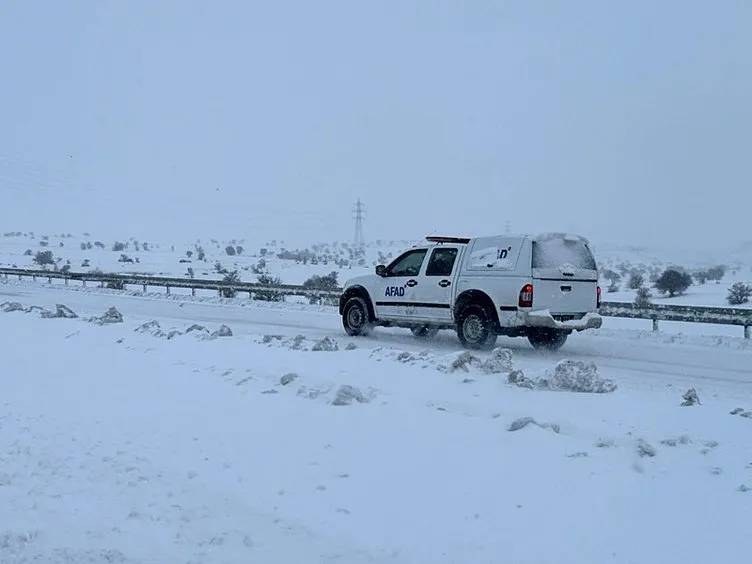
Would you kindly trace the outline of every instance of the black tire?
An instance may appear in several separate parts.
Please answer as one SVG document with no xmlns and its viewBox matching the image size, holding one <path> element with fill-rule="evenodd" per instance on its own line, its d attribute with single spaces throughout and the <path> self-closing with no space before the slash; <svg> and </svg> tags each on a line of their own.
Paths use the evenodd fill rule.
<svg viewBox="0 0 752 564">
<path fill-rule="evenodd" d="M 567 331 L 562 331 L 550 329 L 539 329 L 528 333 L 528 339 L 531 345 L 537 350 L 542 350 L 555 351 L 560 349 L 566 342 L 569 334 Z"/>
<path fill-rule="evenodd" d="M 411 331 L 415 337 L 419 339 L 428 340 L 434 338 L 438 334 L 439 328 L 428 325 L 424 325 L 426 326 L 412 327 Z"/>
<path fill-rule="evenodd" d="M 476 304 L 472 304 L 463 308 L 458 317 L 457 322 L 457 332 L 459 339 L 464 347 L 476 350 L 487 350 L 493 348 L 497 338 L 493 320 L 491 314 L 486 307 Z"/>
<path fill-rule="evenodd" d="M 364 336 L 369 334 L 372 328 L 372 324 L 368 312 L 368 307 L 364 299 L 359 297 L 353 297 L 347 301 L 343 310 L 342 318 L 343 326 L 347 334 L 351 336 Z"/>
</svg>

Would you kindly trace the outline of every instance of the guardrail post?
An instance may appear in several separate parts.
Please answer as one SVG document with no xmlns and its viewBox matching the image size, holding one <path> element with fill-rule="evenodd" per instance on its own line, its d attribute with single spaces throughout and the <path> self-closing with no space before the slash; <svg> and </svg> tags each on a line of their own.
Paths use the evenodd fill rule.
<svg viewBox="0 0 752 564">
<path fill-rule="evenodd" d="M 169 285 L 166 285 L 166 294 L 169 295 L 170 295 L 170 289 Z"/>
<path fill-rule="evenodd" d="M 253 300 L 253 292 L 249 290 L 248 292 L 249 296 L 249 299 Z"/>
<path fill-rule="evenodd" d="M 745 325 L 744 328 L 744 337 L 745 339 L 749 339 L 751 338 L 752 326 L 748 325 Z"/>
<path fill-rule="evenodd" d="M 222 295 L 222 289 L 220 288 L 218 288 L 218 295 L 221 299 Z"/>
<path fill-rule="evenodd" d="M 196 295 L 196 288 L 194 287 L 192 288 L 191 289 L 191 294 L 194 298 Z"/>
<path fill-rule="evenodd" d="M 85 287 L 87 286 L 87 283 L 85 279 L 82 279 L 82 286 Z"/>
<path fill-rule="evenodd" d="M 69 284 L 69 280 L 66 276 L 64 279 L 64 283 L 67 287 Z"/>
<path fill-rule="evenodd" d="M 52 277 L 48 277 L 48 284 L 52 284 Z"/>
<path fill-rule="evenodd" d="M 659 330 L 658 320 L 657 318 L 653 318 L 652 321 L 652 328 L 653 332 L 658 332 Z"/>
<path fill-rule="evenodd" d="M 147 284 L 143 284 L 143 293 L 146 294 L 147 292 Z"/>
<path fill-rule="evenodd" d="M 36 276 L 34 275 L 32 275 L 32 279 L 35 283 L 36 280 Z"/>
<path fill-rule="evenodd" d="M 100 288 L 104 288 L 105 284 L 104 281 L 100 281 Z"/>
</svg>

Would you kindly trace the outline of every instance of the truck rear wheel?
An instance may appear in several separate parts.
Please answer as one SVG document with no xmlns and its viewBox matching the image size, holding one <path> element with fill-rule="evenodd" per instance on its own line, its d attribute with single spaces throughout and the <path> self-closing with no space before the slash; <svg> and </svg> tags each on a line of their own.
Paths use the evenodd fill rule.
<svg viewBox="0 0 752 564">
<path fill-rule="evenodd" d="M 544 350 L 555 351 L 560 349 L 566 342 L 569 334 L 567 331 L 563 331 L 548 329 L 538 329 L 528 333 L 528 339 L 531 345 L 537 350 Z"/>
<path fill-rule="evenodd" d="M 411 330 L 413 334 L 416 338 L 428 340 L 434 338 L 438 334 L 439 328 L 428 325 L 423 325 L 425 326 L 412 327 Z"/>
<path fill-rule="evenodd" d="M 462 344 L 467 348 L 478 350 L 487 350 L 493 348 L 497 338 L 492 317 L 484 306 L 476 304 L 472 304 L 463 308 L 457 320 L 457 329 L 458 337 Z"/>
<path fill-rule="evenodd" d="M 368 309 L 367 305 L 363 298 L 357 297 L 353 297 L 347 301 L 343 310 L 342 318 L 343 326 L 347 334 L 351 336 L 364 336 L 370 333 L 372 326 L 371 322 L 369 318 Z"/>
</svg>

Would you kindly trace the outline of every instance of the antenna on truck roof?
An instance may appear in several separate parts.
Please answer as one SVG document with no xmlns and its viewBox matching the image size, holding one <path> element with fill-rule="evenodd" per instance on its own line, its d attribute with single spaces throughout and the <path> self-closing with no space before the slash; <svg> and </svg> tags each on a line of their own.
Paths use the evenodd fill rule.
<svg viewBox="0 0 752 564">
<path fill-rule="evenodd" d="M 470 242 L 470 238 L 455 237 L 439 236 L 429 236 L 425 238 L 427 241 L 437 243 L 445 243 L 466 244 Z"/>
</svg>

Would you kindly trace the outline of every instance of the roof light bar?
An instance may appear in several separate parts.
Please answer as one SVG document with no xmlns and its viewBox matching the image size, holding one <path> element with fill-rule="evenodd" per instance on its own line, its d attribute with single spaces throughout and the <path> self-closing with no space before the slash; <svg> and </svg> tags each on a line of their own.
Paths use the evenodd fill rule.
<svg viewBox="0 0 752 564">
<path fill-rule="evenodd" d="M 429 236 L 425 238 L 427 241 L 437 243 L 445 243 L 466 244 L 470 242 L 470 238 L 455 237 L 439 236 Z"/>
</svg>

